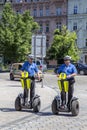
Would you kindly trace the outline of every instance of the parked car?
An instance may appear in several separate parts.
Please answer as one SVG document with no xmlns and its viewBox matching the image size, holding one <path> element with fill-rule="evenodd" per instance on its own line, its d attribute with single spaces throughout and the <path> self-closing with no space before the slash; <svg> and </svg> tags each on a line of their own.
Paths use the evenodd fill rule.
<svg viewBox="0 0 87 130">
<path fill-rule="evenodd" d="M 10 70 L 10 80 L 14 80 L 16 78 L 20 78 L 21 76 L 21 70 L 23 63 L 13 63 Z M 42 80 L 42 76 L 43 78 L 41 70 L 39 70 L 40 80 L 41 82 Z M 35 73 L 35 78 L 38 79 L 37 75 Z"/>
<path fill-rule="evenodd" d="M 42 60 L 36 59 L 36 61 L 34 61 L 36 64 L 38 68 L 38 69 L 42 71 L 42 68 L 44 72 L 45 71 L 47 70 L 47 65 L 43 59 L 43 63 L 42 65 Z"/>
<path fill-rule="evenodd" d="M 76 66 L 78 73 L 78 74 L 82 75 L 86 75 L 87 73 L 87 65 L 86 64 L 78 63 L 74 63 L 75 67 Z"/>
</svg>

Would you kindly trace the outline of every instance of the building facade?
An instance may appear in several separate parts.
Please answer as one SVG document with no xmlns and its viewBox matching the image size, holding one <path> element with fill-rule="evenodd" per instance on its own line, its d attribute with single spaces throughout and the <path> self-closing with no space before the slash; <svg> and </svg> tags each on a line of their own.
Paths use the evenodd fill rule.
<svg viewBox="0 0 87 130">
<path fill-rule="evenodd" d="M 77 44 L 79 48 L 81 51 L 80 58 L 80 62 L 86 63 L 87 65 L 87 0 L 68 0 L 68 29 L 71 31 L 75 31 L 77 34 Z"/>
<path fill-rule="evenodd" d="M 46 39 L 46 44 L 47 48 L 50 46 L 53 40 L 53 33 L 56 28 L 59 28 L 60 29 L 62 25 L 66 25 L 67 23 L 67 0 L 11 0 L 13 7 L 14 10 L 18 13 L 22 13 L 26 10 L 30 10 L 30 14 L 34 17 L 35 21 L 39 23 L 40 27 L 39 33 L 41 34 L 42 32 L 45 33 L 47 38 Z"/>
<path fill-rule="evenodd" d="M 5 0 L 0 0 L 0 19 L 2 14 L 4 3 L 5 5 Z"/>
</svg>

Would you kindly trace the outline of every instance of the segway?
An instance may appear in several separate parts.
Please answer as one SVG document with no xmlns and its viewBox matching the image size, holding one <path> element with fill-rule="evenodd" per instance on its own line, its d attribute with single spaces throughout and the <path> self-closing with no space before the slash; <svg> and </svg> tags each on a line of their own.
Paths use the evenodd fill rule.
<svg viewBox="0 0 87 130">
<path fill-rule="evenodd" d="M 57 95 L 54 99 L 52 103 L 52 108 L 51 106 L 53 114 L 59 114 L 59 112 L 71 112 L 72 114 L 72 116 L 77 116 L 79 113 L 79 105 L 78 98 L 74 97 L 71 98 L 73 99 L 71 99 L 69 104 L 67 106 L 68 100 L 68 91 L 69 83 L 66 77 L 66 74 L 65 73 L 61 73 L 59 76 L 58 83 L 59 89 L 62 94 L 65 94 L 65 99 L 63 100 L 61 99 L 61 95 Z M 61 107 L 63 103 L 64 107 L 63 108 Z"/>
<path fill-rule="evenodd" d="M 31 103 L 29 100 L 29 95 L 28 97 L 30 86 L 31 88 L 32 81 L 29 77 L 28 72 L 22 72 L 22 77 L 20 78 L 21 82 L 24 92 L 19 94 L 16 99 L 15 102 L 15 109 L 16 111 L 20 111 L 24 108 L 25 109 L 33 109 L 34 112 L 39 112 L 40 110 L 41 105 L 40 96 L 36 95 L 34 97 Z"/>
</svg>

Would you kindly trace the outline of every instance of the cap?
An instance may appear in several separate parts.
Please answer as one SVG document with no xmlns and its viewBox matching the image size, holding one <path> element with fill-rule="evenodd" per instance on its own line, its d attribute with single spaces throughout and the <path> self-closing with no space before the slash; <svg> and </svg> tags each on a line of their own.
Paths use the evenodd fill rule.
<svg viewBox="0 0 87 130">
<path fill-rule="evenodd" d="M 67 55 L 67 56 L 64 57 L 64 60 L 71 60 L 71 57 Z"/>
<path fill-rule="evenodd" d="M 29 56 L 28 54 L 28 58 L 33 59 L 34 59 L 33 55 L 30 54 Z"/>
</svg>

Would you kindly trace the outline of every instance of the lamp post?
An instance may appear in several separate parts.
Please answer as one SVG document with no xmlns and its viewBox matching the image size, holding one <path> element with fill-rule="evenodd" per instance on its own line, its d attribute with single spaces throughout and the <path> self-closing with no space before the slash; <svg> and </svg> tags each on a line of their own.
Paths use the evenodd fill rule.
<svg viewBox="0 0 87 130">
<path fill-rule="evenodd" d="M 44 33 L 42 33 L 41 44 L 41 53 L 42 65 L 42 75 L 43 77 L 43 39 Z M 42 88 L 43 86 L 43 81 L 44 79 L 42 78 Z"/>
</svg>

